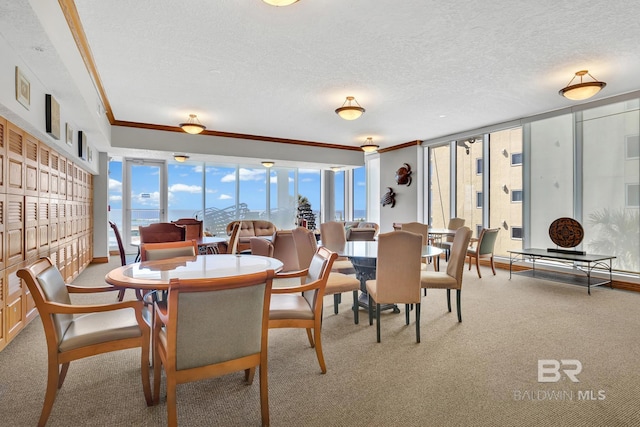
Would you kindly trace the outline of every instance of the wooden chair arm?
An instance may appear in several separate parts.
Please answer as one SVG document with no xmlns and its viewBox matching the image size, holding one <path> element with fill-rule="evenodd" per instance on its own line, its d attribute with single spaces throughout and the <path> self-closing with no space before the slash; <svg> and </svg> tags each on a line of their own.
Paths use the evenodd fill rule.
<svg viewBox="0 0 640 427">
<path fill-rule="evenodd" d="M 308 273 L 308 269 L 303 269 L 305 270 L 290 271 L 284 272 L 280 272 L 276 274 L 275 278 L 283 279 L 286 278 L 305 277 Z"/>
<path fill-rule="evenodd" d="M 284 287 L 272 288 L 272 294 L 277 294 L 296 293 L 308 291 L 317 289 L 321 285 L 321 281 L 317 280 L 300 286 L 290 287 Z"/>
<path fill-rule="evenodd" d="M 96 287 L 90 286 L 78 286 L 71 284 L 66 284 L 68 292 L 73 293 L 95 293 L 100 292 L 117 291 L 120 289 L 112 285 L 94 286 Z"/>
<path fill-rule="evenodd" d="M 168 322 L 168 316 L 167 307 L 165 306 L 160 306 L 156 300 L 154 303 L 154 311 L 156 319 L 156 320 L 155 324 L 158 329 L 162 324 L 167 324 Z"/>
<path fill-rule="evenodd" d="M 141 312 L 143 305 L 141 301 L 126 301 L 109 304 L 91 305 L 82 305 L 66 304 L 50 302 L 44 303 L 48 313 L 71 314 L 91 313 L 113 311 L 126 308 L 132 308 Z"/>
</svg>

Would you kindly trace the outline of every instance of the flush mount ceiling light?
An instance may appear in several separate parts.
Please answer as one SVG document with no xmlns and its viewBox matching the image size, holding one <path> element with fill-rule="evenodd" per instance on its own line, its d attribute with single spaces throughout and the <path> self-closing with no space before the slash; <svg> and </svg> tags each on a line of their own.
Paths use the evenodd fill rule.
<svg viewBox="0 0 640 427">
<path fill-rule="evenodd" d="M 299 0 L 264 0 L 262 1 L 266 3 L 273 6 L 288 6 L 297 2 Z"/>
<path fill-rule="evenodd" d="M 184 154 L 174 154 L 174 160 L 181 163 L 185 162 L 188 158 L 189 160 L 189 156 Z"/>
<path fill-rule="evenodd" d="M 341 167 L 337 166 L 331 166 L 330 169 L 335 172 L 337 172 L 341 170 Z"/>
<path fill-rule="evenodd" d="M 336 109 L 335 112 L 342 118 L 346 120 L 354 120 L 359 118 L 366 110 L 357 102 L 353 96 L 347 96 L 345 101 L 341 107 Z M 352 106 L 352 102 L 356 104 Z"/>
<path fill-rule="evenodd" d="M 575 75 L 567 85 L 567 86 L 560 90 L 559 94 L 571 100 L 582 100 L 587 99 L 593 96 L 606 86 L 606 83 L 598 81 L 586 70 L 582 70 L 575 73 Z M 583 82 L 583 76 L 587 75 L 593 79 L 593 81 Z M 576 77 L 580 77 L 580 83 L 572 84 Z"/>
<path fill-rule="evenodd" d="M 179 125 L 184 131 L 190 134 L 198 134 L 205 130 L 205 126 L 201 124 L 196 115 L 190 113 L 188 121 Z"/>
<path fill-rule="evenodd" d="M 272 161 L 263 161 L 261 162 L 264 167 L 269 168 L 273 167 L 275 163 Z"/>
<path fill-rule="evenodd" d="M 359 147 L 366 153 L 370 153 L 374 152 L 378 150 L 379 146 L 373 143 L 372 138 L 373 137 L 367 137 L 365 143 Z"/>
</svg>

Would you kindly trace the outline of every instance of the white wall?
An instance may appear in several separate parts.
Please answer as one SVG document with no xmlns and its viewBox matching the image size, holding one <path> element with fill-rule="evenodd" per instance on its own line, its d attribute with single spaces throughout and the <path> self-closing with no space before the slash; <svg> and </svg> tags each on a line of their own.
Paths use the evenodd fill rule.
<svg viewBox="0 0 640 427">
<path fill-rule="evenodd" d="M 393 231 L 393 223 L 398 222 L 402 223 L 422 220 L 418 218 L 418 192 L 421 187 L 418 183 L 421 175 L 419 157 L 420 147 L 416 145 L 398 150 L 386 152 L 380 155 L 380 199 L 386 192 L 390 186 L 396 194 L 395 198 L 396 202 L 394 209 L 389 205 L 380 208 L 380 232 L 388 232 Z M 396 171 L 406 163 L 412 168 L 412 182 L 410 186 L 402 185 L 397 185 L 395 177 Z"/>
</svg>

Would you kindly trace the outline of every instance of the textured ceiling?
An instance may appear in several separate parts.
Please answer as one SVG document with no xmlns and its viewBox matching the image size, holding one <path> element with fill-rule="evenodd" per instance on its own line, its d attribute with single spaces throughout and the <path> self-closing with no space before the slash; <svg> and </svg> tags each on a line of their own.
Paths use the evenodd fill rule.
<svg viewBox="0 0 640 427">
<path fill-rule="evenodd" d="M 173 126 L 186 119 L 189 113 L 196 113 L 209 130 L 354 146 L 359 146 L 368 135 L 383 147 L 438 137 L 575 105 L 557 94 L 578 69 L 587 69 L 597 78 L 608 85 L 595 99 L 608 97 L 640 89 L 640 3 L 636 0 L 559 2 L 555 0 L 518 1 L 342 0 L 301 0 L 290 7 L 274 8 L 258 0 L 193 0 L 185 3 L 172 0 L 75 0 L 75 4 L 115 120 Z M 334 112 L 350 94 L 368 111 L 357 121 L 343 121 Z"/>
</svg>

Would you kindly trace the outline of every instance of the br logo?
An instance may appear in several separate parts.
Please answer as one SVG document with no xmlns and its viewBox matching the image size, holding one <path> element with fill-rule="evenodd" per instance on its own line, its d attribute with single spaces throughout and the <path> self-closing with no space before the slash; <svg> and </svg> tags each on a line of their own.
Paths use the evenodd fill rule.
<svg viewBox="0 0 640 427">
<path fill-rule="evenodd" d="M 559 360 L 551 359 L 538 359 L 538 382 L 543 383 L 553 383 L 558 382 L 561 378 L 561 372 L 574 383 L 579 382 L 577 376 L 582 370 L 582 365 L 580 361 L 575 359 L 563 359 Z"/>
</svg>

